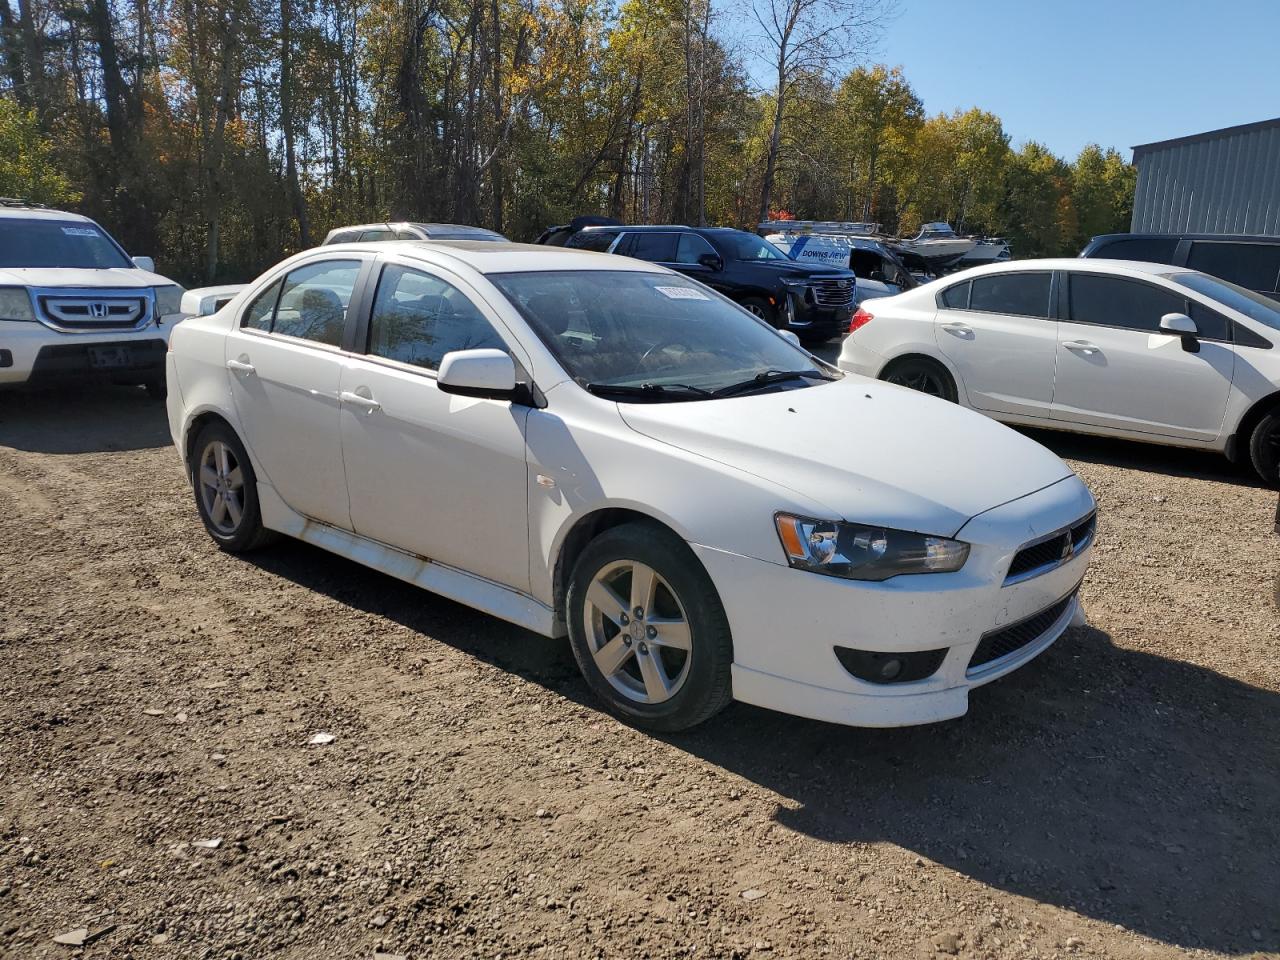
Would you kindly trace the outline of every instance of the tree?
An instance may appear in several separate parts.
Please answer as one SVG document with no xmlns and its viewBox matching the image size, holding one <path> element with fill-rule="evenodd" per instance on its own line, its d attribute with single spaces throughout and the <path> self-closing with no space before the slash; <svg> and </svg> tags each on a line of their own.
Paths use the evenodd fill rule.
<svg viewBox="0 0 1280 960">
<path fill-rule="evenodd" d="M 767 220 L 782 144 L 783 125 L 796 83 L 802 78 L 828 74 L 858 54 L 866 51 L 895 8 L 894 0 L 749 0 L 751 14 L 759 29 L 756 40 L 769 71 L 772 97 L 770 126 L 758 215 L 760 220 Z"/>
<path fill-rule="evenodd" d="M 58 170 L 52 144 L 42 135 L 33 112 L 6 98 L 0 98 L 0 196 L 19 197 L 47 204 L 65 204 L 74 202 L 79 198 L 65 175 Z"/>
</svg>

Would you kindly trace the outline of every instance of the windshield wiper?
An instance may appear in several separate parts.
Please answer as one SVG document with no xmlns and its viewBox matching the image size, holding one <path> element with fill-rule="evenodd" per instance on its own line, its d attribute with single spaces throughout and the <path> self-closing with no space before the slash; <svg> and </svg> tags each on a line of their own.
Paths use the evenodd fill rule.
<svg viewBox="0 0 1280 960">
<path fill-rule="evenodd" d="M 819 370 L 813 368 L 805 370 L 796 370 L 790 371 L 770 370 L 759 373 L 750 379 L 724 386 L 713 391 L 713 396 L 720 397 L 728 396 L 786 381 L 811 378 L 827 380 L 832 379 Z"/>
<path fill-rule="evenodd" d="M 648 399 L 674 399 L 678 397 L 688 397 L 709 398 L 715 396 L 714 392 L 692 385 L 675 383 L 668 384 L 645 383 L 638 386 L 588 383 L 583 385 L 590 393 L 600 396 L 630 397 Z"/>
</svg>

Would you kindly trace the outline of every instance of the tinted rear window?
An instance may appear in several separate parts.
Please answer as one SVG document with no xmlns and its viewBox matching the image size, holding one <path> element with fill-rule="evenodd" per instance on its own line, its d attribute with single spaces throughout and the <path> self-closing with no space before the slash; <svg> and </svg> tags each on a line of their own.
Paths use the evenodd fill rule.
<svg viewBox="0 0 1280 960">
<path fill-rule="evenodd" d="M 939 296 L 940 304 L 945 307 L 956 309 L 964 309 L 968 307 L 970 283 L 966 281 L 952 286 L 942 292 Z"/>
<path fill-rule="evenodd" d="M 674 262 L 676 258 L 676 250 L 678 235 L 674 233 L 652 233 L 647 232 L 635 234 L 632 239 L 632 245 L 628 254 L 633 257 L 653 262 Z"/>
<path fill-rule="evenodd" d="M 1136 237 L 1119 239 L 1104 243 L 1090 253 L 1090 258 L 1104 258 L 1173 264 L 1179 237 Z"/>
<path fill-rule="evenodd" d="M 1003 273 L 975 278 L 972 282 L 969 309 L 987 312 L 1037 317 L 1049 317 L 1050 273 Z"/>
<path fill-rule="evenodd" d="M 1277 289 L 1277 280 L 1280 275 L 1280 245 L 1209 241 L 1195 241 L 1192 245 L 1187 266 L 1253 290 L 1262 291 L 1273 291 Z"/>
</svg>

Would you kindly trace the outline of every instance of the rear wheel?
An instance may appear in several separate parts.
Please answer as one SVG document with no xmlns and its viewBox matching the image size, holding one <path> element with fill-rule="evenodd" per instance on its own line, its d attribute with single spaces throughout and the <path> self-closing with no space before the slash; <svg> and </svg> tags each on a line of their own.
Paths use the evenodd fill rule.
<svg viewBox="0 0 1280 960">
<path fill-rule="evenodd" d="M 196 438 L 191 466 L 191 479 L 198 511 L 207 531 L 221 549 L 231 552 L 244 552 L 263 546 L 275 538 L 275 534 L 262 526 L 255 475 L 248 456 L 239 439 L 227 425 L 221 422 L 214 422 L 205 426 Z"/>
<path fill-rule="evenodd" d="M 565 604 L 572 651 L 589 686 L 613 713 L 638 726 L 657 731 L 681 731 L 701 723 L 723 708 L 731 699 L 732 644 L 727 619 L 710 578 L 685 543 L 662 527 L 636 522 L 608 530 L 587 546 L 574 567 Z"/>
<path fill-rule="evenodd" d="M 902 386 L 955 403 L 958 397 L 955 381 L 945 367 L 935 361 L 922 357 L 912 357 L 892 363 L 881 375 L 881 379 L 887 382 Z"/>
<path fill-rule="evenodd" d="M 1280 408 L 1276 408 L 1265 415 L 1254 428 L 1250 438 L 1250 456 L 1253 467 L 1264 481 L 1271 486 L 1280 486 Z"/>
</svg>

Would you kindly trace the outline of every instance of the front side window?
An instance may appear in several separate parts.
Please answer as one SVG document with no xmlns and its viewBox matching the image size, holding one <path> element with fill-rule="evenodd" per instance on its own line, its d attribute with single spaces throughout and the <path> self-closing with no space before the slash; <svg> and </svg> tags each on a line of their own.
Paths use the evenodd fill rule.
<svg viewBox="0 0 1280 960">
<path fill-rule="evenodd" d="M 0 218 L 0 268 L 71 268 L 90 269 L 131 268 L 135 265 L 98 226 L 90 222 L 10 218 Z"/>
<path fill-rule="evenodd" d="M 336 347 L 341 346 L 347 310 L 361 267 L 359 260 L 328 260 L 308 264 L 292 270 L 279 282 L 254 301 L 246 313 L 245 324 L 272 333 Z M 266 302 L 272 289 L 278 289 L 279 293 L 271 314 L 267 313 Z"/>
<path fill-rule="evenodd" d="M 1050 316 L 1049 300 L 1051 275 L 1046 272 L 1036 273 L 998 273 L 973 279 L 968 306 L 970 310 L 1012 315 L 1045 318 Z"/>
<path fill-rule="evenodd" d="M 757 235 L 735 230 L 715 233 L 716 241 L 727 254 L 729 259 L 745 261 L 755 260 L 786 261 L 791 259 L 775 246 Z"/>
<path fill-rule="evenodd" d="M 1274 291 L 1280 288 L 1277 282 L 1280 277 L 1280 244 L 1255 244 L 1234 242 L 1194 241 L 1187 262 L 1188 267 L 1220 278 L 1254 291 Z"/>
<path fill-rule="evenodd" d="M 279 279 L 273 283 L 264 291 L 255 298 L 246 311 L 242 325 L 249 328 L 269 332 L 274 318 L 275 310 L 283 280 Z"/>
<path fill-rule="evenodd" d="M 1161 318 L 1168 313 L 1186 313 L 1187 301 L 1175 293 L 1138 280 L 1095 274 L 1072 274 L 1069 279 L 1070 319 L 1075 322 L 1148 332 L 1158 332 Z"/>
<path fill-rule="evenodd" d="M 705 239 L 695 233 L 681 233 L 678 239 L 675 262 L 686 264 L 699 264 L 699 258 L 706 255 L 717 256 L 716 252 Z"/>
<path fill-rule="evenodd" d="M 787 387 L 811 385 L 810 380 L 830 379 L 830 374 L 816 369 L 814 359 L 750 314 L 696 282 L 682 276 L 644 272 L 592 270 L 494 274 L 488 276 L 517 309 L 574 380 L 599 395 L 659 401 L 705 399 L 712 391 L 766 388 L 778 374 L 797 374 L 786 383 Z"/>
<path fill-rule="evenodd" d="M 377 288 L 370 324 L 368 354 L 434 371 L 438 369 L 446 353 L 459 350 L 487 348 L 506 350 L 506 346 L 492 326 L 470 299 L 458 289 L 440 278 L 413 268 L 392 264 L 384 268 Z"/>
</svg>

